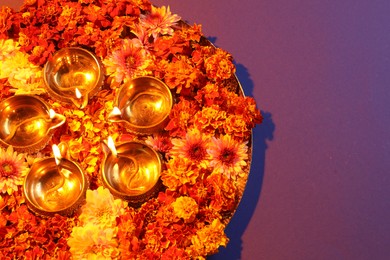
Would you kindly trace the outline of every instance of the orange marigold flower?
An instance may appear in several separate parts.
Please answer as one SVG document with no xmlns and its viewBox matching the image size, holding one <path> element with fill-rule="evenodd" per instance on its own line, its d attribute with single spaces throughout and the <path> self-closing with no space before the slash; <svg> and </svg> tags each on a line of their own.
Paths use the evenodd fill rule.
<svg viewBox="0 0 390 260">
<path fill-rule="evenodd" d="M 205 256 L 211 254 L 217 253 L 220 246 L 226 246 L 229 240 L 224 232 L 225 226 L 219 219 L 214 219 L 212 223 L 198 230 L 195 235 L 191 238 L 192 245 L 186 250 L 189 255 L 195 258 L 199 256 Z"/>
<path fill-rule="evenodd" d="M 235 71 L 235 67 L 232 60 L 233 60 L 232 56 L 224 50 L 217 48 L 214 54 L 210 56 L 205 59 L 205 65 L 206 73 L 209 79 L 215 81 L 221 81 L 227 79 L 228 79 L 234 75 Z"/>
<path fill-rule="evenodd" d="M 209 194 L 210 200 L 211 201 L 209 205 L 213 210 L 220 211 L 230 211 L 234 209 L 237 204 L 237 189 L 234 184 L 226 175 L 220 174 L 213 174 L 208 176 L 206 180 L 211 194 Z"/>
<path fill-rule="evenodd" d="M 199 176 L 199 169 L 189 160 L 184 158 L 176 157 L 167 162 L 166 166 L 168 166 L 166 170 L 162 172 L 161 178 L 163 183 L 168 189 L 173 191 L 182 186 L 186 184 L 194 184 Z"/>
<path fill-rule="evenodd" d="M 187 100 L 181 97 L 179 102 L 174 105 L 169 116 L 170 120 L 165 128 L 167 130 L 170 132 L 171 137 L 175 137 L 180 136 L 185 137 L 187 130 L 192 124 L 194 119 L 193 118 L 197 111 L 199 111 L 199 108 L 196 102 Z"/>
<path fill-rule="evenodd" d="M 234 180 L 238 177 L 236 176 L 244 173 L 242 168 L 247 165 L 248 155 L 248 149 L 247 142 L 239 142 L 234 139 L 229 135 L 226 135 L 219 138 L 212 137 L 212 144 L 208 150 L 208 152 L 212 158 L 210 164 L 211 167 L 214 167 L 214 171 L 225 174 L 225 175 Z"/>
<path fill-rule="evenodd" d="M 251 128 L 249 128 L 245 119 L 242 115 L 230 115 L 226 118 L 226 122 L 223 126 L 223 128 L 225 132 L 225 134 L 233 136 L 239 138 L 243 140 L 250 136 L 251 132 Z"/>
<path fill-rule="evenodd" d="M 191 62 L 188 58 L 184 56 L 180 56 L 177 60 L 172 61 L 171 63 L 167 64 L 166 71 L 166 75 L 165 73 L 164 79 L 167 85 L 172 89 L 176 89 L 176 93 L 180 94 L 184 88 L 187 92 L 199 85 L 199 81 L 200 71 L 192 66 Z"/>
<path fill-rule="evenodd" d="M 214 134 L 216 129 L 217 129 L 225 124 L 226 116 L 226 112 L 220 109 L 221 108 L 217 105 L 213 105 L 209 107 L 203 107 L 203 109 L 195 114 L 194 119 L 194 126 L 202 132 L 205 133 L 210 134 Z"/>
<path fill-rule="evenodd" d="M 173 209 L 176 216 L 183 219 L 186 223 L 190 223 L 194 221 L 198 212 L 198 205 L 195 200 L 191 197 L 187 197 L 184 196 L 177 198 L 172 204 Z"/>
</svg>

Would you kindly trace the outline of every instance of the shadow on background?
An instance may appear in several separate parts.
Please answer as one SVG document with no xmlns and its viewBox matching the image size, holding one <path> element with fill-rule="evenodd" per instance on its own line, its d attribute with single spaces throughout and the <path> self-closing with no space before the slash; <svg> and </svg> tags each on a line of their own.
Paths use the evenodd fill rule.
<svg viewBox="0 0 390 260">
<path fill-rule="evenodd" d="M 216 255 L 209 256 L 207 260 L 232 260 L 241 259 L 242 242 L 241 238 L 246 229 L 258 203 L 260 196 L 264 174 L 265 164 L 265 156 L 267 147 L 267 141 L 273 140 L 273 135 L 275 128 L 271 113 L 262 111 L 263 118 L 263 122 L 253 129 L 253 145 L 251 171 L 250 172 L 245 190 L 237 211 L 230 222 L 225 231 L 230 240 L 226 248 L 221 247 Z M 254 85 L 246 68 L 240 64 L 236 64 L 237 71 L 236 74 L 243 88 L 246 95 L 251 96 Z"/>
</svg>

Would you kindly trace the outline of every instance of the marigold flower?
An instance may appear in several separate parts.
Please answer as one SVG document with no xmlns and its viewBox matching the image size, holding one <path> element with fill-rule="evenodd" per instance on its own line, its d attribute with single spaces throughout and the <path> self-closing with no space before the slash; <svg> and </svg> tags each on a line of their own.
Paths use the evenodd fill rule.
<svg viewBox="0 0 390 260">
<path fill-rule="evenodd" d="M 165 128 L 167 130 L 170 132 L 171 137 L 176 137 L 180 136 L 183 137 L 187 134 L 187 130 L 192 124 L 194 119 L 193 118 L 197 111 L 199 111 L 199 108 L 196 102 L 187 100 L 183 98 L 180 98 L 180 101 L 174 105 L 169 116 L 170 120 Z"/>
<path fill-rule="evenodd" d="M 23 154 L 19 154 L 13 150 L 13 146 L 10 146 L 6 149 L 0 148 L 0 193 L 8 193 L 9 195 L 18 190 L 19 186 L 23 184 L 24 178 L 27 173 L 29 169 L 27 163 Z"/>
<path fill-rule="evenodd" d="M 187 197 L 183 196 L 178 198 L 172 204 L 175 213 L 177 217 L 182 218 L 186 223 L 190 223 L 194 221 L 198 212 L 198 205 L 194 199 L 190 197 Z"/>
<path fill-rule="evenodd" d="M 214 54 L 208 57 L 204 60 L 205 64 L 206 73 L 209 79 L 216 81 L 221 81 L 227 79 L 228 79 L 234 75 L 235 71 L 235 67 L 232 61 L 232 56 L 224 50 L 217 48 Z"/>
<path fill-rule="evenodd" d="M 86 204 L 82 208 L 82 213 L 80 214 L 79 219 L 82 223 L 92 223 L 104 226 L 111 227 L 116 226 L 116 218 L 120 215 L 124 213 L 124 210 L 127 205 L 127 203 L 119 199 L 114 199 L 109 190 L 100 186 L 97 190 L 87 190 L 86 199 Z"/>
<path fill-rule="evenodd" d="M 8 78 L 8 81 L 13 88 L 15 88 L 10 90 L 16 94 L 36 94 L 38 95 L 46 92 L 43 87 L 43 77 L 41 68 L 32 64 L 29 60 L 29 56 L 22 52 L 17 50 L 18 48 L 16 43 L 12 46 L 10 42 L 5 41 L 3 46 L 0 45 L 0 52 L 2 47 L 8 52 L 8 56 L 5 55 L 3 60 L 0 59 L 0 79 L 4 78 Z"/>
<path fill-rule="evenodd" d="M 229 135 L 226 135 L 219 138 L 212 137 L 212 144 L 208 150 L 208 152 L 212 158 L 210 164 L 211 168 L 212 166 L 216 172 L 222 173 L 234 180 L 238 177 L 236 176 L 244 173 L 242 167 L 246 166 L 247 164 L 246 160 L 248 159 L 248 151 L 247 142 L 238 142 Z"/>
<path fill-rule="evenodd" d="M 220 174 L 213 174 L 208 176 L 206 180 L 209 188 L 209 194 L 210 202 L 209 207 L 217 211 L 223 211 L 228 212 L 234 209 L 237 204 L 237 189 L 234 184 L 226 175 Z"/>
<path fill-rule="evenodd" d="M 176 89 L 176 93 L 180 93 L 186 91 L 191 91 L 191 88 L 197 87 L 199 83 L 199 79 L 200 71 L 194 67 L 190 64 L 190 60 L 184 56 L 180 56 L 178 59 L 168 64 L 166 68 L 166 73 L 164 79 L 167 85 L 172 89 Z"/>
<path fill-rule="evenodd" d="M 189 160 L 185 158 L 175 157 L 167 162 L 166 167 L 167 165 L 167 170 L 163 171 L 161 178 L 164 184 L 168 189 L 173 191 L 185 184 L 194 184 L 199 176 L 199 169 Z"/>
<path fill-rule="evenodd" d="M 212 135 L 216 132 L 215 131 L 226 123 L 226 112 L 220 109 L 221 108 L 217 105 L 213 105 L 209 107 L 203 107 L 201 111 L 199 111 L 195 114 L 193 118 L 194 122 L 194 126 L 202 132 L 205 133 Z"/>
<path fill-rule="evenodd" d="M 73 228 L 71 235 L 68 240 L 68 244 L 73 257 L 79 259 L 117 259 L 120 254 L 118 247 L 117 249 L 118 243 L 116 239 L 117 228 L 109 228 L 100 226 L 93 223 L 87 223 L 86 225 L 81 227 L 79 226 Z"/>
<path fill-rule="evenodd" d="M 147 32 L 156 39 L 160 35 L 169 34 L 167 35 L 172 35 L 174 31 L 173 26 L 181 19 L 178 15 L 170 13 L 170 7 L 164 7 L 166 6 L 159 7 L 151 6 L 150 12 L 145 15 L 141 15 L 141 19 L 140 22 Z"/>
<path fill-rule="evenodd" d="M 225 225 L 223 225 L 219 219 L 214 219 L 212 223 L 198 230 L 195 235 L 191 238 L 192 244 L 186 251 L 193 257 L 204 256 L 218 252 L 218 248 L 221 246 L 226 246 L 229 240 L 224 232 Z"/>
</svg>

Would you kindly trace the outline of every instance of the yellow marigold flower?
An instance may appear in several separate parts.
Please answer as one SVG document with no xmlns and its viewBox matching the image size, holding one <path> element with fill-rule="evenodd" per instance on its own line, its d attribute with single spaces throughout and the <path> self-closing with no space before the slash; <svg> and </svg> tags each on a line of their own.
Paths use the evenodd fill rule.
<svg viewBox="0 0 390 260">
<path fill-rule="evenodd" d="M 187 253 L 193 257 L 212 254 L 218 252 L 218 248 L 221 246 L 226 246 L 229 240 L 224 232 L 225 225 L 223 225 L 219 219 L 214 219 L 212 223 L 198 230 L 195 235 L 191 238 L 192 245 L 187 249 Z"/>
<path fill-rule="evenodd" d="M 214 137 L 212 139 L 213 146 L 212 144 L 208 150 L 208 152 L 212 158 L 210 165 L 216 171 L 224 174 L 231 178 L 236 179 L 237 175 L 243 173 L 242 168 L 247 165 L 246 161 L 248 158 L 248 149 L 247 142 L 239 142 L 235 140 L 229 135 L 219 137 L 221 138 L 218 139 Z"/>
<path fill-rule="evenodd" d="M 18 43 L 14 41 L 11 39 L 3 40 L 5 39 L 0 39 L 0 61 L 2 61 L 6 59 L 16 51 L 18 51 L 20 47 L 19 47 Z"/>
<path fill-rule="evenodd" d="M 109 228 L 100 226 L 93 223 L 87 223 L 86 225 L 81 227 L 77 226 L 73 228 L 71 235 L 68 239 L 68 244 L 70 248 L 69 252 L 70 251 L 75 259 L 116 259 L 120 256 L 120 252 L 118 248 L 118 243 L 116 239 L 117 228 Z"/>
<path fill-rule="evenodd" d="M 0 148 L 0 193 L 7 193 L 10 195 L 15 191 L 17 191 L 19 187 L 23 184 L 24 178 L 27 173 L 29 169 L 26 161 L 23 154 L 19 154 L 13 150 L 12 146 L 10 146 L 6 149 Z"/>
<path fill-rule="evenodd" d="M 176 199 L 172 204 L 174 211 L 175 215 L 180 218 L 182 218 L 185 222 L 190 223 L 194 221 L 198 212 L 198 205 L 195 200 L 191 197 L 184 197 L 184 196 Z"/>
<path fill-rule="evenodd" d="M 8 78 L 9 83 L 14 89 L 10 90 L 18 94 L 40 94 L 45 93 L 43 80 L 42 69 L 28 61 L 28 57 L 30 57 L 26 54 L 17 50 L 17 44 L 4 42 L 3 47 L 0 46 L 0 52 L 2 48 L 7 48 L 11 52 L 3 57 L 5 59 L 0 59 L 0 79 L 4 78 Z M 12 51 L 13 47 L 15 49 Z"/>
<path fill-rule="evenodd" d="M 109 190 L 100 186 L 97 190 L 87 190 L 86 199 L 86 204 L 82 208 L 82 212 L 79 219 L 82 223 L 93 223 L 109 227 L 112 227 L 116 225 L 116 219 L 119 215 L 123 214 L 126 207 L 127 207 L 127 203 L 119 199 L 114 199 Z"/>
</svg>

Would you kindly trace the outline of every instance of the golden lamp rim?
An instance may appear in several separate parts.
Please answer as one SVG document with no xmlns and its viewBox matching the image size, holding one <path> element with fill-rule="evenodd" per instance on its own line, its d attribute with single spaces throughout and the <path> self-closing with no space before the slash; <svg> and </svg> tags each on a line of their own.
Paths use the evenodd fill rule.
<svg viewBox="0 0 390 260">
<path fill-rule="evenodd" d="M 79 47 L 66 47 L 61 49 L 60 49 L 54 53 L 50 59 L 46 62 L 44 66 L 43 71 L 44 86 L 48 93 L 48 94 L 61 101 L 68 103 L 73 103 L 73 102 L 72 98 L 67 97 L 60 94 L 53 90 L 48 81 L 47 72 L 50 62 L 59 54 L 66 51 L 71 50 L 78 50 L 87 53 L 94 61 L 97 65 L 99 69 L 98 72 L 98 80 L 97 80 L 95 85 L 87 95 L 87 99 L 89 99 L 97 93 L 102 86 L 104 82 L 104 75 L 105 77 L 103 65 L 99 58 L 92 52 L 86 49 Z"/>
<path fill-rule="evenodd" d="M 174 104 L 174 98 L 170 88 L 169 88 L 167 84 L 158 78 L 151 76 L 140 76 L 138 77 L 132 78 L 131 80 L 123 84 L 122 85 L 119 89 L 115 98 L 115 104 L 119 109 L 119 94 L 122 93 L 123 89 L 128 87 L 134 81 L 138 79 L 148 79 L 157 81 L 160 85 L 164 86 L 164 87 L 167 91 L 168 95 L 170 111 L 171 111 Z M 167 113 L 160 121 L 154 124 L 147 126 L 141 126 L 130 123 L 128 120 L 121 120 L 123 121 L 134 129 L 144 130 L 153 129 L 157 127 L 165 121 L 169 117 L 170 113 Z"/>
<path fill-rule="evenodd" d="M 145 146 L 152 151 L 156 158 L 157 158 L 158 164 L 158 169 L 159 173 L 158 177 L 153 185 L 150 189 L 146 191 L 142 194 L 133 196 L 126 193 L 120 192 L 111 186 L 108 181 L 105 171 L 105 168 L 106 162 L 108 158 L 112 153 L 111 149 L 106 153 L 105 153 L 104 157 L 100 171 L 100 173 L 102 177 L 104 185 L 111 191 L 114 196 L 122 198 L 129 201 L 130 200 L 135 199 L 151 192 L 157 186 L 159 182 L 161 177 L 162 168 L 162 160 L 160 154 L 156 151 L 150 146 L 142 142 L 136 141 L 127 141 L 129 142 L 125 142 L 118 144 L 116 144 L 116 149 L 120 151 L 120 147 L 127 145 L 134 144 L 139 144 Z"/>
<path fill-rule="evenodd" d="M 28 152 L 33 152 L 41 150 L 47 143 L 50 140 L 53 129 L 48 128 L 45 138 L 42 138 L 42 140 L 31 144 L 27 145 L 20 146 L 11 144 L 6 142 L 1 138 L 0 139 L 0 144 L 5 147 L 7 147 L 12 146 L 15 150 L 19 151 Z M 37 101 L 44 106 L 47 114 L 49 117 L 49 111 L 51 108 L 44 100 L 34 95 L 25 94 L 21 94 L 19 95 L 15 95 L 7 98 L 0 102 L 0 106 L 1 105 L 6 102 L 9 102 L 9 100 L 21 99 L 22 98 L 32 99 L 36 101 Z M 39 144 L 42 142 L 41 146 Z"/>
<path fill-rule="evenodd" d="M 86 175 L 79 164 L 73 161 L 69 160 L 65 158 L 61 158 L 61 160 L 65 160 L 74 165 L 79 172 L 81 176 L 82 186 L 83 184 L 82 190 L 73 203 L 66 207 L 58 210 L 50 210 L 44 209 L 38 205 L 35 204 L 30 197 L 27 192 L 28 188 L 28 181 L 27 183 L 28 177 L 33 173 L 34 164 L 38 164 L 43 163 L 46 161 L 51 161 L 55 163 L 55 157 L 47 157 L 38 160 L 34 162 L 24 179 L 23 188 L 23 194 L 29 208 L 36 213 L 43 216 L 47 216 L 53 214 L 68 215 L 72 214 L 75 208 L 82 205 L 83 196 L 85 199 L 87 189 L 89 185 L 87 176 Z"/>
</svg>

